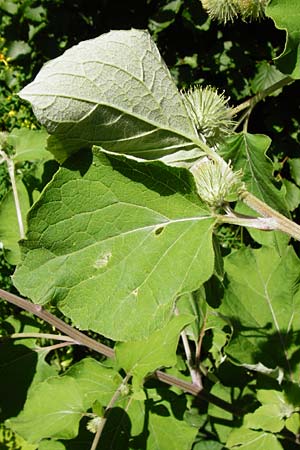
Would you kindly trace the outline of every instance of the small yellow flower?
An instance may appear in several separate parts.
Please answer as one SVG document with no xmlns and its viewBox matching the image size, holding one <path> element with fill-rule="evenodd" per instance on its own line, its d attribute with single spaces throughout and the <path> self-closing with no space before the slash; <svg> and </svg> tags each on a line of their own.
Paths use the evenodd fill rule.
<svg viewBox="0 0 300 450">
<path fill-rule="evenodd" d="M 6 67 L 8 67 L 8 61 L 4 54 L 2 53 L 0 53 L 0 62 L 3 62 Z"/>
<path fill-rule="evenodd" d="M 17 112 L 15 110 L 11 110 L 8 112 L 8 116 L 11 117 L 12 117 L 16 116 Z"/>
</svg>

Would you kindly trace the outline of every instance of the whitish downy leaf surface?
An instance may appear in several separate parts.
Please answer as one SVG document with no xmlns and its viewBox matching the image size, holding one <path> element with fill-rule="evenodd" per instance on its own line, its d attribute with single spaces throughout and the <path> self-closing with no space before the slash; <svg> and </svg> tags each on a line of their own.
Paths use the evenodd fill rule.
<svg viewBox="0 0 300 450">
<path fill-rule="evenodd" d="M 34 81 L 25 87 L 20 94 L 22 98 L 31 102 L 35 115 L 52 136 L 49 141 L 49 148 L 61 160 L 71 153 L 83 147 L 90 147 L 94 144 L 112 151 L 130 154 L 147 159 L 153 159 L 179 150 L 192 148 L 191 140 L 197 139 L 197 135 L 175 84 L 169 72 L 148 32 L 134 29 L 125 31 L 113 31 L 90 40 L 84 41 L 68 50 L 61 56 L 47 63 L 41 70 Z"/>
<path fill-rule="evenodd" d="M 142 339 L 165 325 L 170 318 L 174 301 L 178 295 L 196 289 L 212 275 L 214 264 L 212 233 L 215 221 L 197 196 L 191 174 L 184 169 L 172 168 L 160 163 L 138 163 L 123 157 L 106 157 L 101 153 L 95 153 L 93 160 L 90 153 L 84 151 L 78 154 L 56 173 L 29 214 L 27 239 L 23 243 L 23 261 L 19 266 L 14 277 L 15 284 L 21 293 L 40 305 L 52 301 L 81 328 L 93 330 L 116 340 Z"/>
<path fill-rule="evenodd" d="M 220 312 L 229 318 L 234 328 L 234 336 L 226 351 L 236 363 L 254 364 L 261 363 L 270 368 L 274 368 L 278 365 L 286 370 L 287 377 L 293 371 L 298 372 L 297 365 L 290 364 L 287 359 L 293 354 L 300 324 L 300 304 L 299 281 L 300 261 L 291 247 L 287 247 L 285 252 L 280 256 L 276 250 L 264 247 L 256 250 L 246 248 L 238 251 L 226 258 L 225 267 L 228 281 L 226 285 L 225 294 L 221 307 Z"/>
</svg>

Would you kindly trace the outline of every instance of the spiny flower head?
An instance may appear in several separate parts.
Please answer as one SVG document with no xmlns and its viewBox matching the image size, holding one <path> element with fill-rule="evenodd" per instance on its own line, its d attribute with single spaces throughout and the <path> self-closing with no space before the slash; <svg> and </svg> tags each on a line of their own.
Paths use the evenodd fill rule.
<svg viewBox="0 0 300 450">
<path fill-rule="evenodd" d="M 208 145 L 214 146 L 223 142 L 228 135 L 233 134 L 233 126 L 235 122 L 231 118 L 231 113 L 232 109 L 228 106 L 228 99 L 223 94 L 219 94 L 215 88 L 209 86 L 204 88 L 197 85 L 186 92 L 182 92 L 189 115 L 195 126 L 200 137 L 204 137 L 204 139 Z"/>
<path fill-rule="evenodd" d="M 243 20 L 254 20 L 261 19 L 264 15 L 265 7 L 267 6 L 268 0 L 239 0 L 239 4 L 240 14 Z"/>
<path fill-rule="evenodd" d="M 265 8 L 270 0 L 201 0 L 203 8 L 204 8 L 212 19 L 215 19 L 225 24 L 229 21 L 233 21 L 240 16 L 243 20 L 255 20 L 259 19 L 263 17 Z"/>
<path fill-rule="evenodd" d="M 203 7 L 207 12 L 210 17 L 226 24 L 228 21 L 232 21 L 238 17 L 238 13 L 239 11 L 237 5 L 237 0 L 201 0 Z"/>
<path fill-rule="evenodd" d="M 206 157 L 204 157 L 192 166 L 190 170 L 194 177 L 200 198 L 210 206 L 216 209 L 220 208 L 229 202 L 236 201 L 245 189 L 244 183 L 241 181 L 242 173 L 241 171 L 234 172 L 230 166 L 230 161 L 228 165 L 224 160 L 212 160 Z"/>
</svg>

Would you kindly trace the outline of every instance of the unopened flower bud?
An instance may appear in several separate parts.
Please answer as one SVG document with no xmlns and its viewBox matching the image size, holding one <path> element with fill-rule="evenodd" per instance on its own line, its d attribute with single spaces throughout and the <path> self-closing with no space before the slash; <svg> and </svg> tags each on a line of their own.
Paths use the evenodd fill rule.
<svg viewBox="0 0 300 450">
<path fill-rule="evenodd" d="M 215 161 L 205 157 L 193 165 L 190 170 L 194 177 L 200 198 L 210 206 L 215 208 L 219 208 L 225 205 L 229 202 L 236 201 L 245 189 L 244 183 L 241 181 L 242 173 L 241 171 L 234 172 L 231 168 L 229 164 L 222 160 Z"/>
</svg>

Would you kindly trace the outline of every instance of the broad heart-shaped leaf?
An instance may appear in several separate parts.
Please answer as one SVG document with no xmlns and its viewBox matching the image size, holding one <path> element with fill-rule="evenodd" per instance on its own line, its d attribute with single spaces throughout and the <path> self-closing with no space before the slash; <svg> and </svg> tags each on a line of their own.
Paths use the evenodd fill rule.
<svg viewBox="0 0 300 450">
<path fill-rule="evenodd" d="M 154 159 L 179 150 L 195 147 L 191 140 L 197 140 L 197 134 L 186 110 L 185 106 L 168 70 L 148 32 L 134 29 L 123 31 L 112 31 L 97 38 L 82 42 L 68 50 L 61 56 L 47 63 L 41 70 L 34 81 L 21 90 L 20 96 L 31 102 L 35 115 L 53 136 L 49 141 L 49 149 L 62 161 L 67 155 L 83 147 L 101 146 L 107 150 L 134 155 L 146 159 Z"/>
<path fill-rule="evenodd" d="M 215 221 L 197 196 L 193 180 L 188 170 L 169 167 L 160 162 L 148 163 L 139 163 L 124 157 L 111 156 L 109 160 L 104 154 L 95 152 L 92 162 L 90 153 L 83 150 L 56 173 L 29 214 L 27 239 L 23 243 L 23 261 L 19 266 L 14 277 L 15 285 L 22 294 L 41 304 L 52 301 L 80 328 L 93 330 L 116 340 L 129 340 L 142 339 L 165 325 L 170 318 L 174 301 L 178 295 L 196 289 L 212 275 L 214 264 L 212 233 Z"/>
<path fill-rule="evenodd" d="M 230 319 L 234 329 L 234 335 L 230 343 L 225 350 L 234 362 L 241 364 L 256 364 L 260 362 L 266 367 L 273 368 L 280 366 L 286 370 L 287 375 L 299 371 L 298 364 L 298 359 L 287 362 L 295 350 L 295 342 L 297 342 L 300 325 L 300 303 L 299 280 L 300 262 L 292 247 L 287 247 L 285 252 L 281 256 L 273 249 L 264 247 L 255 250 L 247 248 L 242 249 L 230 255 L 225 261 L 225 268 L 228 280 L 223 301 L 219 312 Z"/>
<path fill-rule="evenodd" d="M 279 69 L 284 73 L 289 74 L 294 78 L 300 78 L 300 5 L 298 0 L 272 0 L 266 8 L 266 15 L 273 19 L 277 28 L 285 30 L 287 34 L 285 47 L 283 52 L 277 60 Z"/>
<path fill-rule="evenodd" d="M 222 148 L 221 153 L 224 158 L 231 161 L 235 170 L 243 169 L 243 180 L 246 184 L 248 190 L 273 208 L 283 213 L 287 214 L 287 209 L 283 195 L 273 184 L 273 169 L 270 160 L 266 157 L 266 153 L 271 143 L 270 137 L 259 134 L 254 135 L 243 132 L 228 139 Z"/>
<path fill-rule="evenodd" d="M 176 316 L 170 320 L 165 327 L 153 333 L 145 341 L 133 341 L 117 344 L 116 351 L 117 360 L 120 366 L 133 375 L 135 379 L 134 381 L 136 385 L 140 385 L 146 375 L 161 367 L 166 367 L 175 365 L 177 360 L 176 351 L 181 330 L 189 323 L 194 320 L 193 316 L 184 315 L 180 316 Z"/>
</svg>

